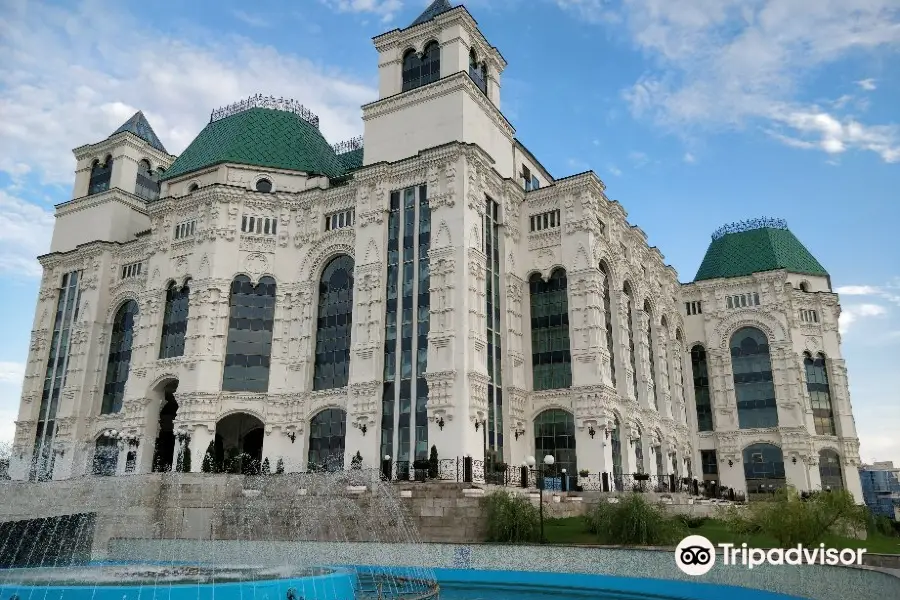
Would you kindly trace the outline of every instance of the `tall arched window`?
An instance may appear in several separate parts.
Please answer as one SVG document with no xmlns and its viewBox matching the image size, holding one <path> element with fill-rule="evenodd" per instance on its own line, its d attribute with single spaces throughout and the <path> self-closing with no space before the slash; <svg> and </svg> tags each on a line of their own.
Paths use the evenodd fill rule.
<svg viewBox="0 0 900 600">
<path fill-rule="evenodd" d="M 637 437 L 634 444 L 636 462 L 635 473 L 643 473 L 646 471 L 645 466 L 645 461 L 643 443 L 643 432 L 639 426 L 637 429 Z"/>
<path fill-rule="evenodd" d="M 121 410 L 125 389 L 129 374 L 135 321 L 138 314 L 138 304 L 133 300 L 128 300 L 118 308 L 114 319 L 107 362 L 106 375 L 101 407 L 101 414 L 117 413 Z"/>
<path fill-rule="evenodd" d="M 632 374 L 632 382 L 636 398 L 637 396 L 639 387 L 638 382 L 636 363 L 636 357 L 634 333 L 634 301 L 632 289 L 629 283 L 625 282 L 622 290 L 626 300 L 626 322 L 629 350 L 630 363 Z"/>
<path fill-rule="evenodd" d="M 821 482 L 822 490 L 841 490 L 845 488 L 844 484 L 840 458 L 837 452 L 832 449 L 824 449 L 819 452 L 819 471 Z"/>
<path fill-rule="evenodd" d="M 435 40 L 425 45 L 421 56 L 411 49 L 406 52 L 403 58 L 402 75 L 402 91 L 406 91 L 420 87 L 440 79 L 440 46 Z"/>
<path fill-rule="evenodd" d="M 92 472 L 94 475 L 107 476 L 112 476 L 116 474 L 119 453 L 119 449 L 117 440 L 107 435 L 103 435 L 96 440 L 93 458 Z"/>
<path fill-rule="evenodd" d="M 656 445 L 655 443 L 653 447 L 653 451 L 655 456 L 656 470 L 656 475 L 660 476 L 664 475 L 664 465 L 662 447 L 657 436 Z"/>
<path fill-rule="evenodd" d="M 753 327 L 745 327 L 735 332 L 731 339 L 731 356 L 739 425 L 740 429 L 778 427 L 778 418 L 776 400 L 772 374 L 768 340 L 763 332 Z"/>
<path fill-rule="evenodd" d="M 189 298 L 190 294 L 189 281 L 185 281 L 184 285 L 178 288 L 175 282 L 170 282 L 167 288 L 163 319 L 159 358 L 163 359 L 184 356 L 185 342 L 189 311 Z"/>
<path fill-rule="evenodd" d="M 529 281 L 531 309 L 531 326 L 533 387 L 535 391 L 566 388 L 572 384 L 567 291 L 567 277 L 564 269 L 555 269 L 546 282 L 537 274 L 532 275 Z"/>
<path fill-rule="evenodd" d="M 158 199 L 160 190 L 159 177 L 158 173 L 152 172 L 150 163 L 146 160 L 141 160 L 138 165 L 138 172 L 136 178 L 135 194 L 143 199 L 151 201 Z"/>
<path fill-rule="evenodd" d="M 108 190 L 110 186 L 111 176 L 113 165 L 113 160 L 111 156 L 107 156 L 102 163 L 98 160 L 95 160 L 92 165 L 89 182 L 88 195 L 100 193 Z"/>
<path fill-rule="evenodd" d="M 599 269 L 603 275 L 604 283 L 603 298 L 603 302 L 606 326 L 606 343 L 610 358 L 610 362 L 611 382 L 614 387 L 617 385 L 616 372 L 616 363 L 612 312 L 611 283 L 609 274 L 609 270 L 605 262 L 599 263 Z"/>
<path fill-rule="evenodd" d="M 643 334 L 647 343 L 649 358 L 648 362 L 649 366 L 648 381 L 651 392 L 651 400 L 654 407 L 659 411 L 658 399 L 658 395 L 656 383 L 656 367 L 655 363 L 656 357 L 656 345 L 653 333 L 654 332 L 652 307 L 650 305 L 649 301 L 645 300 L 643 309 L 647 316 L 647 321 L 646 328 Z"/>
<path fill-rule="evenodd" d="M 836 436 L 836 433 L 825 356 L 819 353 L 814 360 L 809 353 L 804 353 L 804 361 L 807 383 L 807 388 L 813 413 L 816 435 Z"/>
<path fill-rule="evenodd" d="M 346 412 L 337 408 L 330 408 L 322 411 L 315 415 L 310 423 L 309 445 L 307 466 L 309 470 L 339 471 L 343 469 L 344 463 L 346 423 Z"/>
<path fill-rule="evenodd" d="M 331 260 L 326 266 L 320 277 L 313 389 L 318 390 L 341 388 L 347 385 L 349 374 L 353 303 L 353 276 L 354 262 L 352 258 L 346 255 L 341 255 Z"/>
<path fill-rule="evenodd" d="M 276 296 L 276 281 L 270 277 L 262 277 L 254 287 L 248 276 L 238 275 L 231 284 L 229 326 L 222 385 L 222 391 L 266 392 L 268 388 L 273 327 Z"/>
<path fill-rule="evenodd" d="M 614 426 L 610 436 L 613 472 L 614 488 L 620 491 L 622 490 L 623 482 L 622 452 L 621 445 L 621 424 L 617 416 L 614 422 Z"/>
<path fill-rule="evenodd" d="M 743 461 L 748 494 L 765 494 L 772 493 L 785 485 L 785 472 L 783 455 L 780 447 L 766 443 L 758 443 L 746 447 L 743 451 Z"/>
<path fill-rule="evenodd" d="M 570 413 L 559 409 L 549 409 L 538 414 L 534 421 L 535 443 L 535 457 L 540 464 L 546 455 L 554 456 L 557 473 L 562 469 L 566 469 L 568 475 L 573 475 L 577 473 L 575 426 L 574 416 Z"/>
<path fill-rule="evenodd" d="M 691 348 L 691 361 L 698 431 L 713 431 L 713 418 L 707 360 L 705 350 L 702 345 L 698 344 Z"/>
</svg>

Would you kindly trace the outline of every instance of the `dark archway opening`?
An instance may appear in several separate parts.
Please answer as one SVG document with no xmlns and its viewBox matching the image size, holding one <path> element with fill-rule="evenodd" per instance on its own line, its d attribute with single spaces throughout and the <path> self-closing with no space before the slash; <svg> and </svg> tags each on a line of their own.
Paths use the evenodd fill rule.
<svg viewBox="0 0 900 600">
<path fill-rule="evenodd" d="M 152 472 L 166 472 L 171 471 L 175 456 L 176 439 L 174 431 L 174 423 L 179 406 L 175 398 L 175 393 L 178 386 L 178 381 L 172 381 L 166 385 L 163 391 L 164 398 L 159 415 L 159 426 L 155 446 L 152 468 Z"/>
<path fill-rule="evenodd" d="M 214 469 L 219 472 L 249 475 L 259 474 L 261 469 L 262 461 L 264 430 L 264 423 L 255 416 L 245 413 L 234 413 L 223 418 L 216 425 L 216 433 L 214 443 L 215 462 Z"/>
</svg>

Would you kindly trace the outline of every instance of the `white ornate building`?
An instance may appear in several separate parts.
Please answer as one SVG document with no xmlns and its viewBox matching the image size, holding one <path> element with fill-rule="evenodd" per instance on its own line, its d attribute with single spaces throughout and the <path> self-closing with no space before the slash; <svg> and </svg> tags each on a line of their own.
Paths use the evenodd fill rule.
<svg viewBox="0 0 900 600">
<path fill-rule="evenodd" d="M 241 452 L 298 471 L 332 460 L 348 462 L 358 452 L 369 465 L 390 454 L 396 462 L 426 458 L 432 445 L 443 459 L 466 455 L 519 465 L 526 456 L 553 453 L 562 467 L 616 476 L 640 472 L 702 477 L 743 491 L 791 483 L 805 489 L 842 484 L 859 494 L 858 449 L 838 331 L 839 301 L 824 270 L 780 221 L 762 221 L 717 233 L 694 283 L 680 284 L 677 275 L 591 171 L 555 180 L 519 140 L 501 111 L 501 76 L 507 62 L 485 38 L 466 9 L 438 0 L 409 27 L 378 35 L 379 99 L 363 107 L 364 138 L 331 146 L 321 135 L 316 117 L 292 101 L 258 97 L 213 112 L 210 122 L 180 157 L 170 156 L 140 112 L 105 140 L 74 149 L 77 162 L 73 199 L 58 206 L 50 253 L 39 258 L 44 268 L 11 464 L 13 478 L 63 478 L 87 472 L 126 474 L 177 468 L 179 448 L 190 448 L 192 470 L 199 471 L 207 451 L 218 469 Z"/>
</svg>

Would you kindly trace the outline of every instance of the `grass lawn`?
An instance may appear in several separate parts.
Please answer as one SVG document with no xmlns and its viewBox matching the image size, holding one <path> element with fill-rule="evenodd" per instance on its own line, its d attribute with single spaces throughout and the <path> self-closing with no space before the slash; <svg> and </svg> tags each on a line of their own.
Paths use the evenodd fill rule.
<svg viewBox="0 0 900 600">
<path fill-rule="evenodd" d="M 544 525 L 546 541 L 552 544 L 587 545 L 598 544 L 595 536 L 586 532 L 581 517 L 572 517 L 561 519 L 546 519 Z M 710 519 L 697 528 L 688 530 L 691 534 L 702 535 L 715 544 L 722 543 L 731 543 L 740 544 L 745 542 L 750 546 L 760 548 L 776 547 L 776 540 L 760 535 L 742 537 L 730 532 L 722 521 Z M 830 536 L 824 540 L 826 547 L 841 548 L 865 548 L 869 554 L 900 554 L 900 537 L 888 537 L 877 535 L 870 535 L 868 539 L 862 540 L 837 536 Z"/>
</svg>

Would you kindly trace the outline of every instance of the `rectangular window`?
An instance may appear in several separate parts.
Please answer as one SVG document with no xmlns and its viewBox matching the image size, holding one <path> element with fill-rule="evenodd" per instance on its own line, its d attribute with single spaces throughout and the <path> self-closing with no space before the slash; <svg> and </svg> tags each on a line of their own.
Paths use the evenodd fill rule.
<svg viewBox="0 0 900 600">
<path fill-rule="evenodd" d="M 486 196 L 485 205 L 483 250 L 487 258 L 485 269 L 486 292 L 485 301 L 487 352 L 486 365 L 489 378 L 487 393 L 488 413 L 483 433 L 488 461 L 503 462 L 504 448 L 502 391 L 502 352 L 500 312 L 501 300 L 501 263 L 499 211 L 499 204 Z M 555 223 L 556 216 L 551 213 L 550 222 Z"/>
<path fill-rule="evenodd" d="M 704 479 L 709 480 L 718 480 L 718 466 L 716 450 L 701 450 L 701 463 Z"/>
<path fill-rule="evenodd" d="M 269 235 L 275 235 L 277 231 L 277 218 L 245 215 L 241 219 L 241 232 L 250 234 Z"/>
<path fill-rule="evenodd" d="M 142 262 L 137 262 L 122 266 L 122 279 L 131 278 L 140 276 L 142 272 Z"/>
<path fill-rule="evenodd" d="M 184 239 L 193 235 L 195 230 L 195 220 L 188 220 L 175 225 L 174 230 L 174 239 L 177 240 Z"/>
<path fill-rule="evenodd" d="M 355 219 L 355 209 L 347 209 L 347 210 L 336 212 L 325 216 L 325 230 L 327 231 L 339 229 L 353 226 Z"/>
<path fill-rule="evenodd" d="M 526 192 L 532 190 L 532 182 L 533 184 L 532 176 L 530 170 L 527 166 L 523 165 L 522 168 L 522 176 L 524 188 Z"/>
<path fill-rule="evenodd" d="M 425 375 L 427 368 L 428 334 L 430 326 L 430 272 L 428 254 L 430 247 L 431 216 L 425 184 L 391 192 L 388 220 L 387 265 L 387 279 L 384 387 L 382 397 L 382 428 L 381 455 L 395 456 L 400 474 L 410 473 L 411 461 L 428 459 L 428 426 L 427 409 L 428 387 Z M 326 230 L 353 226 L 354 211 L 348 210 L 328 215 L 326 219 Z"/>
<path fill-rule="evenodd" d="M 816 310 L 804 309 L 800 309 L 800 317 L 801 321 L 809 323 L 818 323 L 818 318 Z"/>
<path fill-rule="evenodd" d="M 691 301 L 685 303 L 686 314 L 689 316 L 702 314 L 702 305 L 701 301 Z"/>
<path fill-rule="evenodd" d="M 538 178 L 536 176 L 532 175 L 531 182 L 531 188 L 532 190 L 536 190 L 540 188 L 540 182 Z"/>
<path fill-rule="evenodd" d="M 556 228 L 561 225 L 561 210 L 555 210 L 535 215 L 529 216 L 530 232 L 541 231 L 548 229 Z"/>
</svg>

